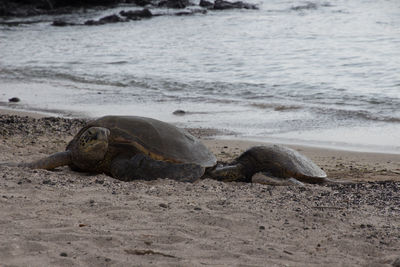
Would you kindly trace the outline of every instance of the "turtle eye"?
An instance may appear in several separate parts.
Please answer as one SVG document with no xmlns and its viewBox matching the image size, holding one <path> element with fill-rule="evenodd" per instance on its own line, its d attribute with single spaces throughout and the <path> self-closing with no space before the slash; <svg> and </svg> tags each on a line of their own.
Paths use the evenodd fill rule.
<svg viewBox="0 0 400 267">
<path fill-rule="evenodd" d="M 89 130 L 88 128 L 87 137 L 87 141 L 92 140 L 98 140 L 99 138 L 99 131 L 95 129 L 91 128 Z"/>
<path fill-rule="evenodd" d="M 97 133 L 93 133 L 91 136 L 91 140 L 98 140 L 98 138 L 99 134 Z"/>
<path fill-rule="evenodd" d="M 92 136 L 96 135 L 95 130 L 91 128 L 89 128 L 88 131 L 88 135 Z"/>
</svg>

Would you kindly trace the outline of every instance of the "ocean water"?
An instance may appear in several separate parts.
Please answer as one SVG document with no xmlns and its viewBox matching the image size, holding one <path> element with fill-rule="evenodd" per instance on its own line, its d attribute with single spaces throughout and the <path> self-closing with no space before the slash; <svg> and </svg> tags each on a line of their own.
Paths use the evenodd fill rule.
<svg viewBox="0 0 400 267">
<path fill-rule="evenodd" d="M 306 1 L 263 0 L 258 2 L 260 10 L 211 11 L 191 16 L 173 16 L 174 10 L 153 10 L 166 15 L 145 20 L 96 26 L 52 27 L 50 22 L 60 18 L 71 21 L 84 21 L 135 8 L 127 5 L 103 11 L 90 10 L 79 15 L 45 16 L 29 18 L 40 22 L 13 27 L 0 25 L 0 107 L 44 112 L 71 117 L 94 117 L 110 114 L 126 114 L 153 117 L 185 127 L 202 127 L 222 129 L 236 138 L 311 145 L 356 150 L 400 153 L 400 0 L 368 0 Z M 8 98 L 18 96 L 22 101 L 16 104 L 8 104 Z M 172 115 L 178 108 L 187 112 L 184 116 Z"/>
</svg>

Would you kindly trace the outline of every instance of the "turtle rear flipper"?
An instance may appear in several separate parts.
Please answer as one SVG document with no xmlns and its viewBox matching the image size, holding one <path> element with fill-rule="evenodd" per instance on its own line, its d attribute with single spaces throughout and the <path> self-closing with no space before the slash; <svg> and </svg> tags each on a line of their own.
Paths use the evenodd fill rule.
<svg viewBox="0 0 400 267">
<path fill-rule="evenodd" d="M 257 183 L 269 185 L 280 186 L 285 186 L 294 185 L 304 187 L 304 184 L 298 180 L 294 178 L 283 178 L 271 176 L 264 172 L 261 172 L 254 174 L 252 178 L 252 183 Z"/>
<path fill-rule="evenodd" d="M 71 164 L 71 155 L 70 151 L 63 151 L 65 152 L 61 152 L 55 153 L 45 158 L 39 159 L 39 160 L 28 163 L 20 163 L 15 166 L 22 167 L 28 167 L 34 169 L 44 169 L 49 170 L 54 169 L 58 167 L 67 165 Z"/>
<path fill-rule="evenodd" d="M 152 180 L 160 178 L 167 178 L 184 182 L 193 182 L 200 178 L 204 174 L 205 168 L 197 164 L 189 163 L 174 163 L 155 160 L 143 154 L 138 154 L 129 159 L 122 157 L 113 160 L 110 170 L 112 177 L 125 181 L 140 180 Z"/>
<path fill-rule="evenodd" d="M 12 167 L 18 167 L 19 165 L 19 163 L 7 162 L 0 162 L 0 168 L 1 166 Z"/>
</svg>

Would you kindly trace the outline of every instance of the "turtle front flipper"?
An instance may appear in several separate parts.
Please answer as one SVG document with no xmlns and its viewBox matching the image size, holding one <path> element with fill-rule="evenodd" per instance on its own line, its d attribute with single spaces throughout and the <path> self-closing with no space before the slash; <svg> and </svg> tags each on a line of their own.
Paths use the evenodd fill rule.
<svg viewBox="0 0 400 267">
<path fill-rule="evenodd" d="M 28 167 L 34 169 L 45 169 L 49 170 L 54 169 L 57 167 L 68 165 L 71 163 L 71 153 L 68 151 L 64 151 L 66 152 L 61 152 L 55 153 L 45 158 L 39 159 L 39 160 L 28 163 L 20 163 L 13 166 L 24 167 Z"/>
<path fill-rule="evenodd" d="M 214 168 L 209 170 L 207 173 L 207 175 L 216 180 L 226 182 L 251 182 L 251 177 L 247 176 L 246 173 L 246 167 L 243 165 L 239 163 L 240 164 L 235 164 L 224 166 L 218 166 Z"/>
<path fill-rule="evenodd" d="M 275 161 L 276 157 L 269 152 L 271 151 L 262 146 L 257 147 L 252 147 L 244 152 L 239 156 L 235 160 L 229 164 L 224 166 L 218 166 L 207 173 L 214 179 L 227 182 L 233 181 L 248 182 L 252 182 L 252 176 L 259 172 L 267 171 L 276 177 L 283 177 L 281 170 L 280 162 Z"/>
<path fill-rule="evenodd" d="M 122 157 L 114 159 L 110 167 L 111 176 L 117 179 L 125 181 L 142 180 L 153 180 L 159 178 L 167 178 L 184 182 L 193 182 L 200 178 L 204 174 L 205 168 L 197 164 L 188 163 L 182 164 L 155 160 L 143 154 L 138 154 L 131 158 L 126 158 Z"/>
</svg>

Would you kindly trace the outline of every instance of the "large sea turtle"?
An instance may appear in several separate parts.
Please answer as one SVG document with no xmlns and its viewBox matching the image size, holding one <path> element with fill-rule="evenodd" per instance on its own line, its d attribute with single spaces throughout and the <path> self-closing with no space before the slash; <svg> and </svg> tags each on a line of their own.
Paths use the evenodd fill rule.
<svg viewBox="0 0 400 267">
<path fill-rule="evenodd" d="M 217 164 L 215 156 L 204 146 L 202 142 L 185 131 L 167 123 L 150 118 L 133 116 L 105 116 L 91 122 L 81 129 L 67 146 L 65 152 L 59 152 L 42 159 L 29 163 L 17 164 L 21 166 L 42 169 L 53 169 L 60 166 L 69 165 L 73 170 L 97 173 L 104 173 L 118 179 L 125 181 L 144 179 L 168 178 L 183 181 L 194 181 L 204 176 L 224 181 L 252 181 L 271 184 L 280 184 L 284 182 L 302 183 L 300 182 L 319 183 L 331 182 L 326 177 L 325 172 L 309 159 L 292 149 L 276 145 L 251 147 L 231 163 L 223 166 Z M 262 178 L 253 175 L 263 173 Z"/>
</svg>

